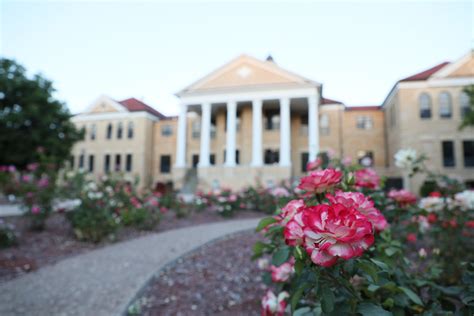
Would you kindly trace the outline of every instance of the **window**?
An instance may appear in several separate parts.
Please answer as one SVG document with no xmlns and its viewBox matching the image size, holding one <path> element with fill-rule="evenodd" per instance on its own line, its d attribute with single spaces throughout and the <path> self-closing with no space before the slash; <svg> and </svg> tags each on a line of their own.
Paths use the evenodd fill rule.
<svg viewBox="0 0 474 316">
<path fill-rule="evenodd" d="M 121 139 L 122 138 L 123 130 L 123 126 L 121 122 L 118 123 L 117 132 L 117 139 Z"/>
<path fill-rule="evenodd" d="M 96 125 L 94 124 L 92 124 L 90 134 L 90 138 L 91 140 L 95 140 L 96 138 Z"/>
<path fill-rule="evenodd" d="M 360 150 L 362 151 L 358 151 L 357 155 L 359 164 L 365 167 L 372 167 L 374 164 L 374 155 L 372 151 L 368 151 Z"/>
<path fill-rule="evenodd" d="M 88 168 L 89 172 L 93 172 L 94 170 L 94 157 L 93 155 L 89 155 Z"/>
<path fill-rule="evenodd" d="M 192 156 L 192 167 L 195 168 L 196 168 L 199 162 L 199 155 L 195 154 L 193 155 Z"/>
<path fill-rule="evenodd" d="M 200 137 L 200 128 L 201 130 L 200 121 L 197 119 L 192 122 L 192 138 L 196 138 L 195 139 Z"/>
<path fill-rule="evenodd" d="M 264 163 L 267 164 L 275 164 L 279 162 L 279 151 L 277 150 L 266 149 L 264 153 Z"/>
<path fill-rule="evenodd" d="M 446 167 L 454 167 L 455 165 L 455 159 L 454 142 L 452 141 L 442 141 L 442 152 L 443 166 Z"/>
<path fill-rule="evenodd" d="M 116 171 L 120 171 L 121 169 L 121 156 L 120 154 L 116 154 L 115 159 L 115 166 L 114 170 Z"/>
<path fill-rule="evenodd" d="M 82 153 L 79 157 L 79 169 L 83 169 L 84 167 L 84 163 L 85 155 Z"/>
<path fill-rule="evenodd" d="M 307 153 L 302 153 L 301 156 L 301 170 L 302 172 L 306 172 L 307 171 L 307 167 L 306 169 L 308 162 L 309 158 L 309 154 Z"/>
<path fill-rule="evenodd" d="M 173 134 L 173 130 L 171 125 L 163 125 L 161 128 L 161 135 L 167 137 L 172 135 Z"/>
<path fill-rule="evenodd" d="M 131 172 L 132 170 L 132 154 L 127 154 L 126 157 L 126 172 Z"/>
<path fill-rule="evenodd" d="M 107 139 L 111 139 L 112 135 L 112 128 L 113 128 L 111 123 L 110 122 L 107 126 L 106 137 Z"/>
<path fill-rule="evenodd" d="M 110 155 L 108 154 L 106 154 L 104 160 L 104 172 L 106 173 L 110 172 Z"/>
<path fill-rule="evenodd" d="M 305 136 L 308 135 L 308 115 L 306 114 L 304 114 L 300 116 L 300 134 Z"/>
<path fill-rule="evenodd" d="M 372 129 L 373 125 L 373 122 L 372 117 L 368 116 L 358 116 L 356 119 L 356 127 L 359 129 L 363 129 L 367 130 Z"/>
<path fill-rule="evenodd" d="M 431 110 L 432 106 L 431 97 L 426 93 L 422 93 L 419 98 L 419 104 L 420 114 L 420 118 L 424 119 L 429 118 L 431 118 Z"/>
<path fill-rule="evenodd" d="M 128 139 L 132 139 L 134 135 L 134 126 L 133 122 L 129 122 L 128 124 L 128 128 L 127 135 Z"/>
<path fill-rule="evenodd" d="M 329 135 L 330 131 L 329 120 L 329 116 L 326 114 L 324 114 L 320 116 L 320 131 L 321 135 Z"/>
<path fill-rule="evenodd" d="M 280 127 L 280 118 L 279 111 L 277 110 L 269 110 L 265 112 L 265 126 L 266 130 L 278 130 Z"/>
<path fill-rule="evenodd" d="M 235 151 L 235 156 L 236 164 L 238 165 L 240 162 L 240 151 L 238 150 Z M 226 150 L 224 150 L 224 156 L 223 154 L 224 160 L 223 160 L 225 164 L 226 160 Z"/>
<path fill-rule="evenodd" d="M 460 97 L 460 106 L 461 118 L 463 118 L 469 114 L 471 110 L 470 107 L 470 101 L 469 97 L 465 92 L 461 92 Z"/>
<path fill-rule="evenodd" d="M 463 147 L 464 165 L 466 167 L 474 167 L 474 140 L 469 140 L 467 141 L 463 141 Z"/>
<path fill-rule="evenodd" d="M 452 108 L 451 95 L 447 92 L 441 92 L 439 96 L 439 114 L 441 118 L 451 118 L 452 114 Z"/>
<path fill-rule="evenodd" d="M 160 172 L 163 173 L 170 173 L 171 169 L 171 156 L 169 155 L 162 155 L 160 158 Z"/>
<path fill-rule="evenodd" d="M 215 161 L 216 163 L 215 159 L 215 157 L 216 159 L 215 154 L 210 154 L 210 165 L 215 165 Z"/>
<path fill-rule="evenodd" d="M 216 124 L 216 120 L 217 119 L 213 118 L 211 120 L 210 130 L 210 134 L 211 138 L 215 138 L 216 136 L 216 129 L 217 131 Z"/>
</svg>

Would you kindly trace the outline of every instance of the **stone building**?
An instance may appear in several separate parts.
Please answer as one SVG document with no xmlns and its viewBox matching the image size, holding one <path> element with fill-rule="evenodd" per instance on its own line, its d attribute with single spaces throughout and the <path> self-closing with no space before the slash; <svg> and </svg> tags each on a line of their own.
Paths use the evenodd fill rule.
<svg viewBox="0 0 474 316">
<path fill-rule="evenodd" d="M 401 176 L 400 172 L 394 165 L 393 156 L 400 148 L 412 148 L 429 156 L 428 166 L 431 170 L 457 178 L 470 186 L 474 186 L 474 127 L 465 128 L 461 132 L 458 128 L 464 115 L 469 111 L 469 98 L 463 91 L 464 87 L 474 84 L 474 52 L 471 51 L 453 63 L 444 62 L 426 70 L 398 81 L 382 104 L 386 122 L 386 153 L 388 158 L 386 167 L 388 174 Z M 425 178 L 419 176 L 407 181 L 407 186 L 418 189 Z"/>
<path fill-rule="evenodd" d="M 473 59 L 472 52 L 454 63 L 445 63 L 397 82 L 381 106 L 348 107 L 341 102 L 323 97 L 322 83 L 303 77 L 287 70 L 275 63 L 271 57 L 262 61 L 246 55 L 240 56 L 193 83 L 176 94 L 180 101 L 179 116 L 166 117 L 140 101 L 131 99 L 118 102 L 102 96 L 84 113 L 73 118 L 77 125 L 86 128 L 86 139 L 74 147 L 75 167 L 90 170 L 97 175 L 116 170 L 124 172 L 128 177 L 139 176 L 143 186 L 149 186 L 158 183 L 172 183 L 177 189 L 190 184 L 206 188 L 218 186 L 238 188 L 258 182 L 268 185 L 303 175 L 307 162 L 323 152 L 340 157 L 348 157 L 375 169 L 388 178 L 390 185 L 401 186 L 403 174 L 393 166 L 393 155 L 398 149 L 410 147 L 429 154 L 432 159 L 429 163 L 437 170 L 456 176 L 468 182 L 474 179 L 472 164 L 474 133 L 472 127 L 458 132 L 461 115 L 466 109 L 466 97 L 462 92 L 462 87 L 474 83 Z M 125 138 L 130 123 L 133 128 L 133 139 Z M 412 179 L 413 190 L 418 189 L 422 179 Z M 134 163 L 131 167 L 126 167 L 129 155 Z M 118 137 L 120 127 L 124 134 Z"/>
</svg>

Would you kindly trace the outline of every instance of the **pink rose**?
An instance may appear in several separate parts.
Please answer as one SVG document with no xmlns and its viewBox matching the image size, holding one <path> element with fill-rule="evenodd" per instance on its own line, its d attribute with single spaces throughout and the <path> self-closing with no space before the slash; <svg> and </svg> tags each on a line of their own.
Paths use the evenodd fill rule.
<svg viewBox="0 0 474 316">
<path fill-rule="evenodd" d="M 342 173 L 334 169 L 326 169 L 312 172 L 307 176 L 303 177 L 300 181 L 298 188 L 299 189 L 306 191 L 308 195 L 315 193 L 320 193 L 325 192 L 339 184 L 342 178 Z"/>
<path fill-rule="evenodd" d="M 348 156 L 344 158 L 343 157 L 342 163 L 345 167 L 346 165 L 346 167 L 351 165 L 352 163 L 352 158 Z"/>
<path fill-rule="evenodd" d="M 294 266 L 291 262 L 287 262 L 285 263 L 284 263 L 278 267 L 272 265 L 270 268 L 271 269 L 271 273 L 272 281 L 275 282 L 286 282 L 294 272 Z"/>
<path fill-rule="evenodd" d="M 33 205 L 31 209 L 31 213 L 34 214 L 39 214 L 41 210 L 39 206 L 35 205 Z"/>
<path fill-rule="evenodd" d="M 399 204 L 400 207 L 405 207 L 409 205 L 415 204 L 417 200 L 417 198 L 414 194 L 409 191 L 404 189 L 400 190 L 397 190 L 393 189 L 388 193 L 388 197 L 392 199 Z"/>
<path fill-rule="evenodd" d="M 375 208 L 374 204 L 375 203 L 363 194 L 359 192 L 349 192 L 337 191 L 334 196 L 329 194 L 326 195 L 331 204 L 342 204 L 346 207 L 353 207 L 361 213 L 366 216 L 368 220 L 372 223 L 377 231 L 381 231 L 385 229 L 388 224 L 385 218 L 379 210 Z"/>
<path fill-rule="evenodd" d="M 317 169 L 317 168 L 321 166 L 322 162 L 321 158 L 319 157 L 318 157 L 313 161 L 311 161 L 307 163 L 306 167 L 306 171 L 313 171 Z"/>
<path fill-rule="evenodd" d="M 355 184 L 357 188 L 364 188 L 375 189 L 379 187 L 380 179 L 375 170 L 366 168 L 368 169 L 363 169 L 355 171 Z"/>
<path fill-rule="evenodd" d="M 302 221 L 302 213 L 300 212 L 293 216 L 291 220 L 287 222 L 284 228 L 284 236 L 286 244 L 291 246 L 302 245 L 304 241 L 304 232 L 303 227 L 304 225 Z"/>
<path fill-rule="evenodd" d="M 286 292 L 280 292 L 277 297 L 271 290 L 268 290 L 266 294 L 262 299 L 261 303 L 262 309 L 261 316 L 282 316 L 284 315 L 287 303 L 286 303 L 285 299 L 289 298 L 289 294 Z"/>
<path fill-rule="evenodd" d="M 46 177 L 42 177 L 38 180 L 37 185 L 40 188 L 44 188 L 48 187 L 49 183 L 49 179 Z"/>
<path fill-rule="evenodd" d="M 286 223 L 287 222 L 292 219 L 295 214 L 299 211 L 297 210 L 305 205 L 303 199 L 298 199 L 300 200 L 293 200 L 289 202 L 282 208 L 282 212 L 280 214 L 281 220 Z"/>
<path fill-rule="evenodd" d="M 304 230 L 305 238 L 304 242 L 306 250 L 315 264 L 327 267 L 334 265 L 339 257 L 347 260 L 361 255 L 374 241 L 374 233 L 372 223 L 362 214 L 352 207 L 348 208 L 341 204 L 327 205 L 323 204 L 304 208 L 302 212 L 302 219 L 304 226 Z"/>
</svg>

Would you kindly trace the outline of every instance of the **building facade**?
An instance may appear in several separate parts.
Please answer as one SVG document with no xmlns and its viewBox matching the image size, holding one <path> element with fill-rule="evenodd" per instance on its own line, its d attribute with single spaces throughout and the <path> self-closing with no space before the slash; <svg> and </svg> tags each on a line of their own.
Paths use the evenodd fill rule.
<svg viewBox="0 0 474 316">
<path fill-rule="evenodd" d="M 474 180 L 474 169 L 471 164 L 474 136 L 472 127 L 458 132 L 461 114 L 465 112 L 466 97 L 462 93 L 463 87 L 474 83 L 473 58 L 472 52 L 454 63 L 444 63 L 431 69 L 399 81 L 381 106 L 348 107 L 340 102 L 323 97 L 321 84 L 288 71 L 276 64 L 271 57 L 262 61 L 246 55 L 240 56 L 195 82 L 177 93 L 180 103 L 179 116 L 166 117 L 137 99 L 130 99 L 118 102 L 103 96 L 92 104 L 86 112 L 73 118 L 78 127 L 86 127 L 86 139 L 74 146 L 75 167 L 89 170 L 98 176 L 111 171 L 122 171 L 129 177 L 138 176 L 144 187 L 166 182 L 180 189 L 191 183 L 202 188 L 223 187 L 238 188 L 258 182 L 264 185 L 272 185 L 304 174 L 306 163 L 322 152 L 339 157 L 349 157 L 374 169 L 391 179 L 392 185 L 401 185 L 403 174 L 393 166 L 393 155 L 398 149 L 410 147 L 426 153 L 431 157 L 430 166 L 468 182 Z M 134 127 L 133 139 L 118 136 L 120 125 L 125 132 L 128 123 Z M 416 179 L 404 183 L 417 189 L 423 179 Z M 88 159 L 92 156 L 93 163 L 91 169 Z M 132 159 L 133 165 L 129 167 L 127 159 Z"/>
</svg>

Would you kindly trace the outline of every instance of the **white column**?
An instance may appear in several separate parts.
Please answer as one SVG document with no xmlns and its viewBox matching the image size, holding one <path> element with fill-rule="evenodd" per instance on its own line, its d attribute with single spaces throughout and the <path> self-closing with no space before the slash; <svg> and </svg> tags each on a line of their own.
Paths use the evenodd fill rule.
<svg viewBox="0 0 474 316">
<path fill-rule="evenodd" d="M 254 100 L 252 103 L 252 157 L 251 166 L 257 167 L 262 166 L 263 162 L 262 157 L 262 100 Z"/>
<path fill-rule="evenodd" d="M 280 143 L 279 166 L 291 166 L 291 150 L 290 152 L 291 144 L 291 140 L 290 107 L 290 98 L 284 98 L 280 100 Z"/>
<path fill-rule="evenodd" d="M 319 94 L 317 91 L 316 95 L 308 97 L 308 139 L 309 161 L 314 161 L 316 158 L 319 151 L 319 115 L 318 110 L 319 98 Z"/>
<path fill-rule="evenodd" d="M 178 121 L 178 132 L 177 139 L 176 160 L 175 167 L 182 168 L 186 167 L 186 136 L 187 114 L 187 106 L 181 103 L 181 106 Z"/>
<path fill-rule="evenodd" d="M 204 103 L 200 106 L 202 107 L 201 120 L 200 146 L 199 167 L 210 167 L 210 136 L 211 114 L 211 103 Z"/>
<path fill-rule="evenodd" d="M 227 104 L 227 123 L 226 146 L 226 158 L 225 165 L 229 167 L 234 167 L 236 164 L 236 129 L 237 103 L 234 101 L 229 101 Z"/>
</svg>

